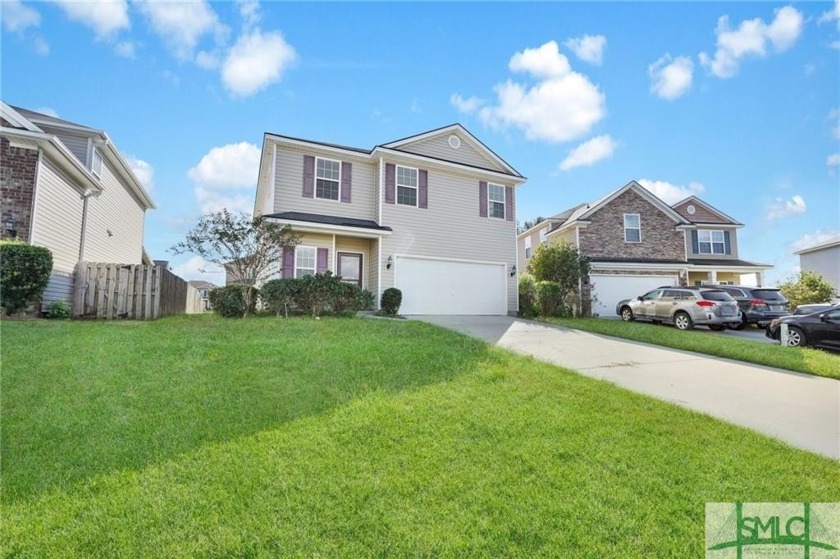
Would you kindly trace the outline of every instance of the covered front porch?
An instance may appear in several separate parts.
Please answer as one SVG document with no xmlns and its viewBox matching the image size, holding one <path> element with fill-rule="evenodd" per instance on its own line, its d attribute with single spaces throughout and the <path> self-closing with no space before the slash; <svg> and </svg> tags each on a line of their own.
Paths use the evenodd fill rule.
<svg viewBox="0 0 840 559">
<path fill-rule="evenodd" d="M 741 265 L 733 263 L 723 264 L 689 263 L 687 283 L 689 286 L 712 285 L 743 285 L 760 287 L 764 285 L 764 272 L 773 267 L 768 265 L 745 263 Z"/>
</svg>

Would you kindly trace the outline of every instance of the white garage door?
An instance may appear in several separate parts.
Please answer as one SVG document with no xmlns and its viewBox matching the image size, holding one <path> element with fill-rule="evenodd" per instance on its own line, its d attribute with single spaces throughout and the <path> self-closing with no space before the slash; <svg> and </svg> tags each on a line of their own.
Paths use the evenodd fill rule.
<svg viewBox="0 0 840 559">
<path fill-rule="evenodd" d="M 397 256 L 395 263 L 395 286 L 402 291 L 402 303 L 399 314 L 503 315 L 507 313 L 507 289 L 505 263 L 493 264 L 443 260 L 404 256 Z"/>
<path fill-rule="evenodd" d="M 600 316 L 616 316 L 616 304 L 621 300 L 634 298 L 658 287 L 666 285 L 677 285 L 678 279 L 677 275 L 671 276 L 664 275 L 652 276 L 596 274 L 592 273 L 589 281 L 594 284 L 593 292 L 597 298 L 592 310 Z"/>
</svg>

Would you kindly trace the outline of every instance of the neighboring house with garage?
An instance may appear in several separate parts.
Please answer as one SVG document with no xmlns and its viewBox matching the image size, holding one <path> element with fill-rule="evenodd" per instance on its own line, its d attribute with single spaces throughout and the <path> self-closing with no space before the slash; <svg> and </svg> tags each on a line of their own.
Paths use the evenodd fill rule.
<svg viewBox="0 0 840 559">
<path fill-rule="evenodd" d="M 515 188 L 526 181 L 523 176 L 458 123 L 367 149 L 361 149 L 267 133 L 264 137 L 254 213 L 290 226 L 301 238 L 300 245 L 285 252 L 278 273 L 285 278 L 330 271 L 373 292 L 378 305 L 383 290 L 397 286 L 403 293 L 401 314 L 505 314 L 517 312 L 515 197 Z"/>
<path fill-rule="evenodd" d="M 800 267 L 801 271 L 812 271 L 818 273 L 832 285 L 840 293 L 840 235 L 827 240 L 796 252 L 800 259 Z"/>
<path fill-rule="evenodd" d="M 44 308 L 57 299 L 72 303 L 75 269 L 78 262 L 85 261 L 127 264 L 151 264 L 144 252 L 143 244 L 145 211 L 154 207 L 152 200 L 106 133 L 102 131 L 0 102 L 0 193 L 2 197 L 2 237 L 13 237 L 50 249 L 53 255 L 53 270 L 43 298 Z"/>
<path fill-rule="evenodd" d="M 518 270 L 526 271 L 528 261 L 539 244 L 564 241 L 578 248 L 592 262 L 589 283 L 594 300 L 592 311 L 600 316 L 615 316 L 615 305 L 620 300 L 635 297 L 662 285 L 738 284 L 743 282 L 761 286 L 763 282 L 763 273 L 772 266 L 740 260 L 737 236 L 742 224 L 694 195 L 670 206 L 634 181 L 589 204 L 581 204 L 548 218 L 517 236 Z"/>
</svg>

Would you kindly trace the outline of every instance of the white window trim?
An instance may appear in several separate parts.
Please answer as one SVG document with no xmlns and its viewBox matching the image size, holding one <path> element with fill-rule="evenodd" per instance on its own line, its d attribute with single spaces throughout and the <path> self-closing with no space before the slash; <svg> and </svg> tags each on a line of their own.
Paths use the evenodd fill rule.
<svg viewBox="0 0 840 559">
<path fill-rule="evenodd" d="M 104 164 L 104 159 L 98 149 L 96 145 L 92 146 L 91 158 L 91 162 L 90 169 L 92 174 L 98 178 L 101 178 L 102 171 L 102 167 Z M 98 156 L 99 163 L 98 170 L 95 163 Z"/>
<path fill-rule="evenodd" d="M 526 237 L 525 238 L 524 242 L 525 250 L 525 257 L 526 259 L 530 259 L 532 246 L 531 245 L 531 237 L 530 235 Z"/>
<path fill-rule="evenodd" d="M 395 184 L 394 199 L 395 205 L 399 205 L 409 207 L 419 207 L 419 168 L 402 165 L 395 165 Z M 399 179 L 399 170 L 400 168 L 412 170 L 416 173 L 417 182 L 416 186 L 400 184 Z M 400 186 L 401 188 L 415 189 L 415 204 L 413 205 L 399 202 L 399 197 L 398 195 Z"/>
<path fill-rule="evenodd" d="M 623 221 L 624 241 L 627 243 L 631 243 L 636 244 L 642 242 L 641 221 L 640 214 L 636 213 L 624 213 L 623 216 Z M 637 229 L 639 232 L 639 241 L 631 240 L 627 240 L 627 233 L 628 229 Z M 627 227 L 627 216 L 636 216 L 638 219 L 638 228 L 632 227 Z"/>
<path fill-rule="evenodd" d="M 549 231 L 550 228 L 551 227 L 547 226 L 540 229 L 539 237 L 540 239 L 540 243 L 544 243 L 547 242 L 547 235 Z"/>
<path fill-rule="evenodd" d="M 698 230 L 697 234 L 698 240 L 698 254 L 711 255 L 725 255 L 726 247 L 725 235 L 723 230 Z M 708 243 L 710 252 L 703 252 L 700 245 L 704 243 Z M 719 244 L 722 248 L 721 252 L 714 252 L 714 244 Z M 721 241 L 714 241 L 714 233 L 720 233 L 721 237 Z M 701 234 L 705 234 L 708 234 L 709 241 L 701 240 Z"/>
<path fill-rule="evenodd" d="M 313 198 L 320 200 L 324 200 L 332 202 L 341 202 L 342 164 L 341 160 L 334 159 L 316 156 L 315 161 L 313 192 Z M 318 175 L 318 161 L 320 160 L 338 163 L 339 174 L 338 183 L 338 195 L 336 199 L 322 197 L 318 196 L 318 190 L 317 186 L 319 178 Z M 332 181 L 335 179 L 320 178 L 320 180 Z"/>
<path fill-rule="evenodd" d="M 295 249 L 294 265 L 293 274 L 294 278 L 299 278 L 298 272 L 299 268 L 298 263 L 299 249 L 311 249 L 315 252 L 314 259 L 314 264 L 313 268 L 302 268 L 305 270 L 313 269 L 313 275 L 317 274 L 317 268 L 318 264 L 317 262 L 318 254 L 317 256 L 318 248 L 319 247 L 307 245 L 298 245 Z"/>
<path fill-rule="evenodd" d="M 506 202 L 505 198 L 506 194 L 505 186 L 501 184 L 488 182 L 487 193 L 487 205 L 488 203 L 487 213 L 489 218 L 502 219 L 506 219 Z M 492 186 L 498 187 L 502 189 L 502 200 L 493 200 L 490 195 Z M 501 203 L 503 208 L 502 216 L 498 217 L 494 216 L 492 210 L 494 203 Z"/>
</svg>

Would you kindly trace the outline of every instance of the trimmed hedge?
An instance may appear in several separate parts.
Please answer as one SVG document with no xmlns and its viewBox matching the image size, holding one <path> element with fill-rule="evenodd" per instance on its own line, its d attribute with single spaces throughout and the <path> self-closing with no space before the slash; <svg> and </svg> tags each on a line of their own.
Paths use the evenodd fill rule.
<svg viewBox="0 0 840 559">
<path fill-rule="evenodd" d="M 532 275 L 526 273 L 521 275 L 518 280 L 519 308 L 519 315 L 525 318 L 534 318 L 539 312 L 537 305 L 537 289 L 535 280 Z"/>
<path fill-rule="evenodd" d="M 214 311 L 220 315 L 227 318 L 241 318 L 245 315 L 246 307 L 242 291 L 239 285 L 231 285 L 210 290 L 207 294 Z M 252 287 L 251 307 L 249 313 L 254 311 L 259 292 L 257 289 Z"/>
<path fill-rule="evenodd" d="M 401 305 L 402 298 L 402 294 L 400 290 L 396 288 L 388 288 L 383 293 L 381 300 L 382 311 L 388 316 L 396 316 Z"/>
<path fill-rule="evenodd" d="M 52 252 L 44 247 L 35 246 L 19 241 L 1 241 L 0 246 L 0 305 L 5 313 L 13 314 L 25 309 L 31 305 L 39 303 L 49 280 L 53 264 Z"/>
<path fill-rule="evenodd" d="M 373 307 L 374 297 L 372 293 L 361 288 L 356 284 L 346 283 L 329 271 L 323 274 L 317 274 L 300 278 L 289 278 L 268 281 L 262 288 L 260 295 L 263 306 L 268 313 L 287 316 L 291 313 L 306 314 L 317 316 L 326 313 L 338 315 L 351 315 L 360 310 L 368 310 Z"/>
</svg>

